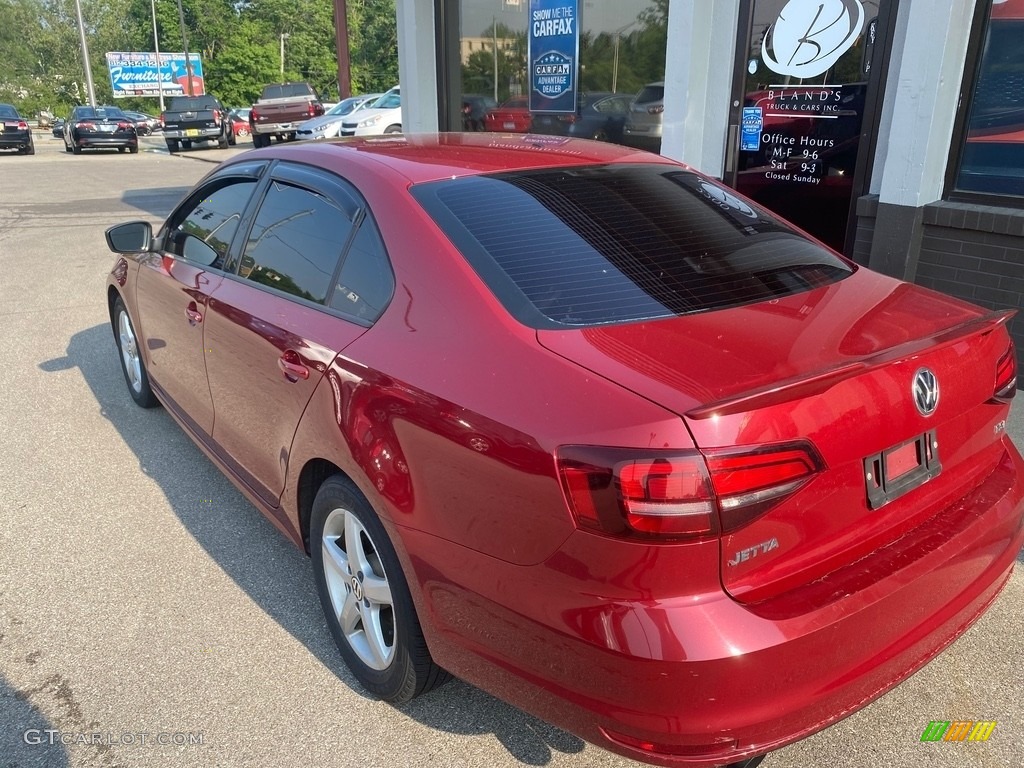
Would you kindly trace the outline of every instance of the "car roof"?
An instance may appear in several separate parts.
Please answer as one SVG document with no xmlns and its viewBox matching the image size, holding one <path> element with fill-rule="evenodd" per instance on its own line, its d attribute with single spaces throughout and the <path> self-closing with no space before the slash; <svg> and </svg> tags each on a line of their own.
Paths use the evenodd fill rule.
<svg viewBox="0 0 1024 768">
<path fill-rule="evenodd" d="M 646 163 L 679 165 L 659 155 L 612 144 L 585 141 L 571 138 L 525 134 L 512 136 L 470 132 L 466 133 L 420 134 L 358 137 L 318 143 L 305 142 L 255 150 L 221 165 L 224 169 L 237 162 L 249 162 L 259 156 L 274 157 L 317 166 L 344 174 L 349 169 L 357 166 L 372 173 L 391 173 L 413 184 L 474 175 L 539 168 L 568 167 L 616 162 Z"/>
</svg>

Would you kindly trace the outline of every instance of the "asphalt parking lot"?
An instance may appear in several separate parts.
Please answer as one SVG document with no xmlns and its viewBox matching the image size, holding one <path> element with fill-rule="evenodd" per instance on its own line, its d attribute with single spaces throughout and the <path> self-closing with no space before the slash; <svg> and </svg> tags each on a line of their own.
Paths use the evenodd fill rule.
<svg viewBox="0 0 1024 768">
<path fill-rule="evenodd" d="M 0 155 L 0 368 L 5 376 L 0 392 L 0 510 L 0 768 L 308 766 L 358 768 L 406 766 L 623 768 L 640 764 L 607 753 L 457 680 L 401 709 L 366 696 L 342 664 L 321 616 L 308 561 L 259 515 L 161 410 L 143 411 L 131 403 L 119 368 L 104 301 L 104 277 L 114 262 L 102 235 L 109 225 L 141 217 L 158 224 L 188 188 L 218 162 L 252 147 L 197 149 L 169 156 L 161 139 L 144 138 L 139 155 L 104 152 L 72 156 L 48 133 L 36 134 L 36 156 Z M 1024 765 L 1024 569 L 1020 567 L 994 605 L 967 633 L 916 675 L 871 705 L 819 734 L 771 755 L 764 768 L 920 768 L 1007 768 Z M 921 743 L 921 733 L 932 720 L 984 720 L 998 723 L 985 743 Z M 1024 445 L 1024 416 L 1018 399 L 1008 430 Z"/>
</svg>

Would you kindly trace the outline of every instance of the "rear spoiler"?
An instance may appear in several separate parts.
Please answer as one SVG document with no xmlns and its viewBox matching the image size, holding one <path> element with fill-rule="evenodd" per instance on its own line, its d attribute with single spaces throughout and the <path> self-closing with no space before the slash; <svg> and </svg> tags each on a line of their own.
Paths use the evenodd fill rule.
<svg viewBox="0 0 1024 768">
<path fill-rule="evenodd" d="M 700 406 L 684 413 L 687 418 L 699 420 L 762 408 L 822 393 L 840 382 L 858 375 L 870 369 L 915 356 L 926 350 L 949 345 L 969 335 L 984 335 L 1007 323 L 1016 313 L 1016 309 L 988 313 L 943 330 L 935 334 L 903 343 L 891 348 L 836 367 L 769 386 L 748 391 Z"/>
</svg>

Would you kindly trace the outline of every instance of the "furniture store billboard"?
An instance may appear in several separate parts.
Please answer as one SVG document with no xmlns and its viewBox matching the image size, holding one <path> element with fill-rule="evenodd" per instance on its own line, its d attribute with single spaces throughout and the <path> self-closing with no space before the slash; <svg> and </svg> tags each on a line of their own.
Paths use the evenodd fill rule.
<svg viewBox="0 0 1024 768">
<path fill-rule="evenodd" d="M 143 97 L 174 96 L 187 94 L 188 73 L 185 56 L 182 52 L 162 52 L 158 55 L 152 52 L 107 52 L 106 57 L 114 98 Z M 199 95 L 205 92 L 202 66 L 199 54 L 190 52 L 189 57 L 192 73 L 192 95 Z"/>
</svg>

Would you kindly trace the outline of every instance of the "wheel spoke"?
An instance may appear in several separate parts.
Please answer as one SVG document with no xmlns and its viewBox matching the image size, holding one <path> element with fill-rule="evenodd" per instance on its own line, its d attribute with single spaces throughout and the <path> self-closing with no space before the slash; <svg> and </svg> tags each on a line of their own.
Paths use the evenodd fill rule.
<svg viewBox="0 0 1024 768">
<path fill-rule="evenodd" d="M 361 572 L 366 575 L 373 573 L 363 548 L 363 526 L 353 514 L 346 512 L 345 519 L 345 549 L 348 555 L 350 565 L 354 574 Z"/>
<path fill-rule="evenodd" d="M 364 617 L 363 626 L 367 646 L 378 668 L 384 668 L 391 650 L 386 643 L 383 636 L 380 618 L 380 607 L 372 604 L 369 608 L 363 608 Z"/>
<path fill-rule="evenodd" d="M 360 606 L 351 592 L 348 592 L 345 597 L 343 606 L 339 614 L 339 620 L 343 633 L 347 636 L 353 635 L 356 631 L 362 619 L 362 615 L 360 610 Z M 362 621 L 363 627 L 365 632 L 366 621 Z M 354 641 L 350 636 L 350 642 Z"/>
<path fill-rule="evenodd" d="M 362 582 L 362 588 L 365 596 L 372 604 L 392 606 L 392 594 L 387 580 L 371 573 L 364 572 L 364 579 Z"/>
</svg>

